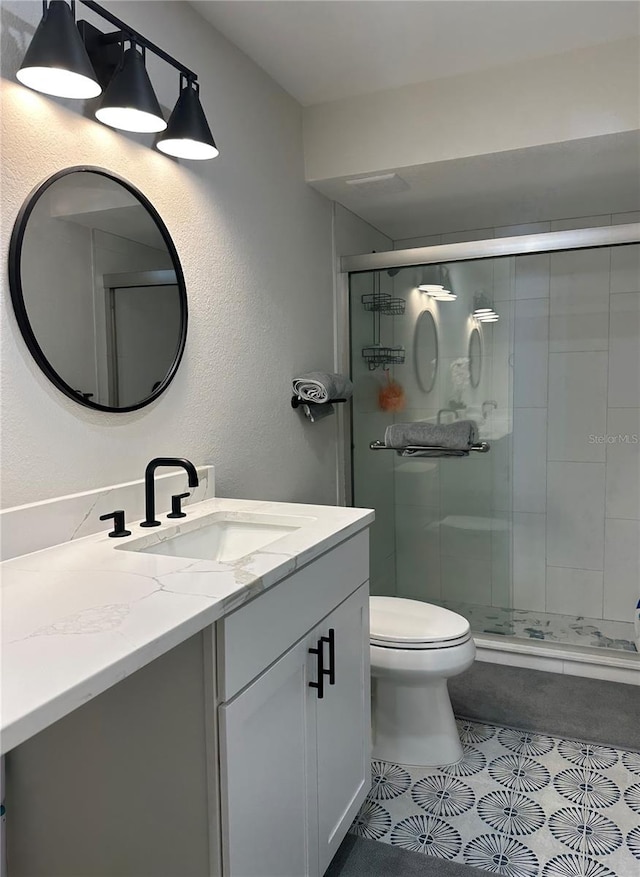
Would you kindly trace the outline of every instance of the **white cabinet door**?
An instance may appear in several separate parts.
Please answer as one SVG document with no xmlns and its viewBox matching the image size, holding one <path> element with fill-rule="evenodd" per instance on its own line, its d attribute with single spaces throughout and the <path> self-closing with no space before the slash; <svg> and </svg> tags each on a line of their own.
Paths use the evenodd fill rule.
<svg viewBox="0 0 640 877">
<path fill-rule="evenodd" d="M 222 789 L 223 864 L 225 877 L 317 877 L 317 842 L 315 699 L 314 690 L 308 688 L 308 668 L 314 665 L 308 652 L 309 640 L 305 638 L 281 657 L 272 667 L 229 703 L 219 708 Z"/>
<path fill-rule="evenodd" d="M 326 618 L 313 633 L 334 640 L 334 683 L 325 675 L 324 697 L 317 701 L 318 816 L 319 824 L 319 873 L 324 873 L 365 798 L 370 785 L 370 687 L 369 656 L 369 604 L 368 583 L 361 587 Z M 330 643 L 325 641 L 324 664 L 329 669 Z"/>
</svg>

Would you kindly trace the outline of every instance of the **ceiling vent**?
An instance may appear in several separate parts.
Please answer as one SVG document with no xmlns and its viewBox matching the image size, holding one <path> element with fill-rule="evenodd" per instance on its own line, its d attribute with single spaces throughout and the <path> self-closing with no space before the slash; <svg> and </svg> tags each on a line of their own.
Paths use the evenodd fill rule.
<svg viewBox="0 0 640 877">
<path fill-rule="evenodd" d="M 375 175 L 344 180 L 351 193 L 365 196 L 370 194 L 373 195 L 383 195 L 401 192 L 409 189 L 410 187 L 408 183 L 396 173 L 387 173 L 385 174 Z"/>
</svg>

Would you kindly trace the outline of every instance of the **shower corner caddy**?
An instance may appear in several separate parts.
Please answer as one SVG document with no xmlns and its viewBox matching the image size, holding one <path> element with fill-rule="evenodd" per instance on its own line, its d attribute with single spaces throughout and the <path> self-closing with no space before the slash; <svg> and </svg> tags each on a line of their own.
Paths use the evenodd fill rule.
<svg viewBox="0 0 640 877">
<path fill-rule="evenodd" d="M 374 292 L 362 295 L 361 300 L 364 310 L 373 313 L 373 342 L 371 346 L 362 349 L 362 356 L 368 364 L 369 370 L 374 370 L 380 366 L 384 367 L 390 364 L 403 364 L 405 360 L 405 347 L 389 347 L 380 345 L 380 314 L 398 316 L 405 314 L 406 300 L 399 298 L 395 298 L 387 293 L 381 293 L 377 288 Z"/>
</svg>

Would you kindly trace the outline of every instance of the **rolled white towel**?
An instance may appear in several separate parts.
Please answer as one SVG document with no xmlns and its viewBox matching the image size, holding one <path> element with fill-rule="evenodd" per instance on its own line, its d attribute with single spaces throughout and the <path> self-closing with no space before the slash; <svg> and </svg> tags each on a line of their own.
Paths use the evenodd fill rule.
<svg viewBox="0 0 640 877">
<path fill-rule="evenodd" d="M 309 372 L 294 379 L 292 384 L 293 394 L 303 401 L 319 403 L 324 403 L 335 399 L 350 398 L 353 392 L 353 385 L 347 376 L 338 374 L 318 372 Z"/>
</svg>

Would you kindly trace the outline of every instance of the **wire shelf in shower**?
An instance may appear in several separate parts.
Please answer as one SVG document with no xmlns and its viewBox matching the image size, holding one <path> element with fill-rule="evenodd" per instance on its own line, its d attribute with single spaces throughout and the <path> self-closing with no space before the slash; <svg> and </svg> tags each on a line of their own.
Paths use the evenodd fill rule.
<svg viewBox="0 0 640 877">
<path fill-rule="evenodd" d="M 391 347 L 376 345 L 369 347 L 362 348 L 362 356 L 367 362 L 370 370 L 373 370 L 380 366 L 385 366 L 391 364 L 403 364 L 405 361 L 405 347 Z"/>
<path fill-rule="evenodd" d="M 375 292 L 362 295 L 361 299 L 364 310 L 371 312 L 377 312 L 387 315 L 402 315 L 405 313 L 406 303 L 405 299 L 392 297 L 389 293 Z"/>
</svg>

